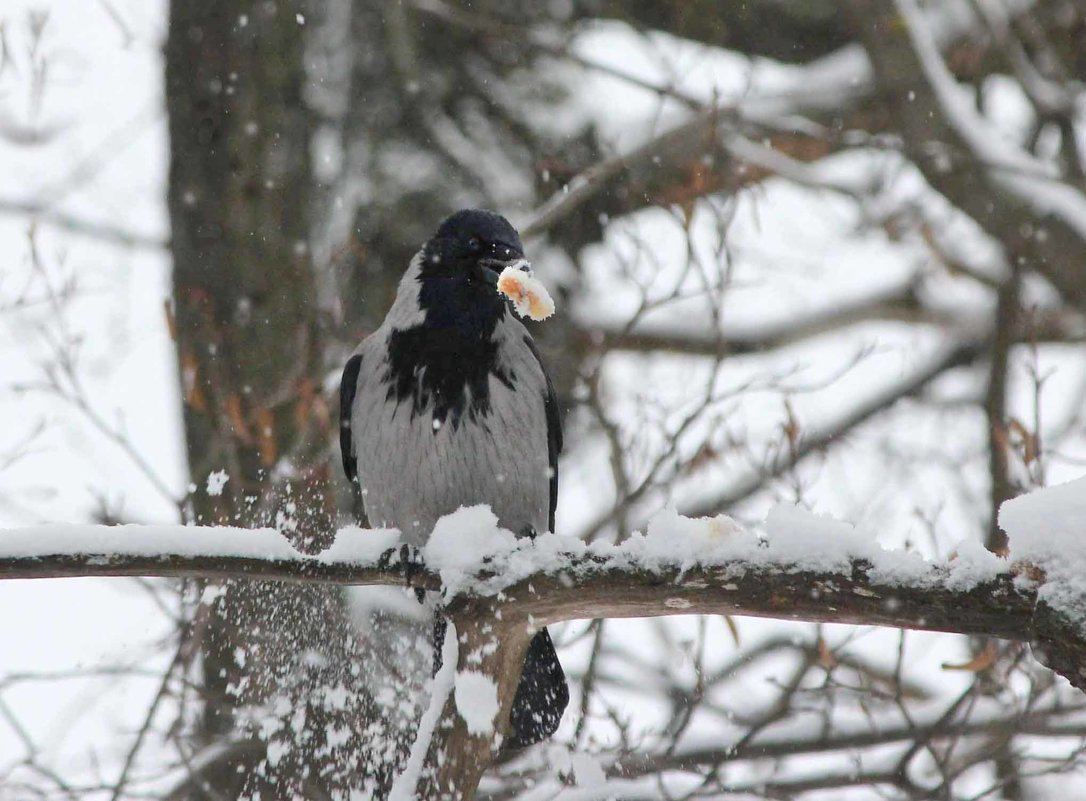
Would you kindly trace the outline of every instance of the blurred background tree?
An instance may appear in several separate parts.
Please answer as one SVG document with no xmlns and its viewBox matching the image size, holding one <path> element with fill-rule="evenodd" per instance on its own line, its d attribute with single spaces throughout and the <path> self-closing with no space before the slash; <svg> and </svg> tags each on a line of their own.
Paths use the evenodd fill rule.
<svg viewBox="0 0 1086 801">
<path fill-rule="evenodd" d="M 74 140 L 76 168 L 30 191 L 9 179 L 0 200 L 13 266 L 0 305 L 20 357 L 5 398 L 23 424 L 0 439 L 0 466 L 20 492 L 0 491 L 4 520 L 57 517 L 21 488 L 41 479 L 43 449 L 64 454 L 70 443 L 38 442 L 44 428 L 84 426 L 111 443 L 165 502 L 139 513 L 110 498 L 72 503 L 67 515 L 278 526 L 302 550 L 319 551 L 357 511 L 335 457 L 337 371 L 356 342 L 380 323 L 408 260 L 445 214 L 467 205 L 499 209 L 520 227 L 538 271 L 559 299 L 560 316 L 533 329 L 556 376 L 567 428 L 558 532 L 621 541 L 667 502 L 690 514 L 727 514 L 756 523 L 774 501 L 796 502 L 855 521 L 887 544 L 945 557 L 964 539 L 1006 550 L 993 513 L 1008 496 L 1080 473 L 1084 462 L 1086 247 L 1086 12 L 1071 0 L 657 2 L 179 2 L 162 9 L 101 0 L 107 48 L 165 47 L 159 92 L 141 113 L 163 125 L 150 156 L 169 166 L 140 200 L 169 214 L 168 243 L 123 211 L 134 199 L 94 177 L 110 163 L 139 164 L 121 138 L 141 125 L 139 114 L 95 150 L 70 115 L 49 116 L 49 87 L 80 80 L 71 46 L 50 48 L 50 32 L 76 13 L 56 3 L 32 12 L 0 12 L 0 131 L 9 161 L 38 159 Z M 570 623 L 558 638 L 576 693 L 556 742 L 507 759 L 484 780 L 479 797 L 756 798 L 1064 798 L 1074 794 L 1086 728 L 1082 698 L 1012 644 L 851 628 L 703 618 Z M 0 765 L 15 797 L 320 798 L 384 792 L 409 740 L 428 663 L 425 623 L 401 594 L 259 585 L 143 582 L 167 624 L 157 649 L 117 674 L 155 673 L 154 688 L 115 746 L 60 763 L 32 714 L 5 705 L 32 677 L 15 671 L 0 681 L 0 709 L 18 755 Z M 171 474 L 110 411 L 153 402 L 138 380 L 112 400 L 92 387 L 114 380 L 112 346 L 109 324 L 72 333 L 90 289 L 78 250 L 90 247 L 104 263 L 167 246 L 169 289 L 140 288 L 135 305 L 156 308 L 164 293 L 179 382 L 156 407 L 185 445 L 187 475 Z M 104 211 L 77 197 L 112 194 Z M 27 411 L 54 402 L 41 427 Z M 105 476 L 135 496 L 137 479 Z"/>
</svg>

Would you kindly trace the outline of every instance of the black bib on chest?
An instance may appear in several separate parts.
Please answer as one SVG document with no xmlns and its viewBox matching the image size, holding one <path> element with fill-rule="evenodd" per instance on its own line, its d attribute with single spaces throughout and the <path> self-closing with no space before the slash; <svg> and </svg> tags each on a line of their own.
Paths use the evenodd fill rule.
<svg viewBox="0 0 1086 801">
<path fill-rule="evenodd" d="M 490 414 L 490 379 L 491 374 L 511 390 L 516 377 L 512 370 L 504 369 L 498 362 L 498 344 L 488 335 L 484 337 L 472 336 L 457 328 L 440 328 L 424 324 L 393 332 L 390 337 L 385 381 L 388 386 L 387 398 L 401 404 L 410 403 L 412 419 L 432 410 L 432 421 L 443 424 L 448 422 L 457 428 L 463 419 L 473 420 Z"/>
</svg>

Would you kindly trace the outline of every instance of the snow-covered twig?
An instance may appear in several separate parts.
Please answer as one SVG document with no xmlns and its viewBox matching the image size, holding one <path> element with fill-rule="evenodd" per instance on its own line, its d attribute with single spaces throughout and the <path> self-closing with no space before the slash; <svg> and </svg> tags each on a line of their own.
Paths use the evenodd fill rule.
<svg viewBox="0 0 1086 801">
<path fill-rule="evenodd" d="M 1086 240 L 1086 195 L 1074 187 L 1059 180 L 1060 176 L 1052 166 L 1034 157 L 1005 139 L 973 107 L 971 98 L 956 82 L 943 61 L 934 38 L 914 0 L 894 0 L 905 23 L 923 73 L 937 99 L 944 117 L 977 159 L 989 169 L 993 181 L 1031 208 L 1038 218 L 1052 217 Z"/>
<path fill-rule="evenodd" d="M 442 718 L 443 713 L 453 689 L 458 663 L 457 631 L 454 624 L 446 627 L 444 640 L 441 647 L 442 655 L 442 666 L 432 680 L 429 705 L 424 712 L 417 728 L 417 733 L 405 766 L 391 788 L 388 801 L 412 801 L 422 776 L 427 754 L 434 740 L 434 735 Z"/>
<path fill-rule="evenodd" d="M 759 147 L 736 133 L 742 127 L 790 133 L 803 132 L 820 136 L 822 125 L 807 118 L 832 117 L 838 125 L 842 113 L 857 106 L 878 90 L 877 73 L 862 46 L 853 43 L 793 71 L 786 91 L 754 92 L 735 101 L 710 104 L 696 110 L 690 119 L 638 145 L 630 151 L 605 158 L 580 173 L 536 209 L 521 229 L 525 238 L 542 235 L 601 193 L 611 180 L 622 173 L 651 165 L 653 174 L 693 162 L 715 149 L 723 149 L 739 161 L 758 163 L 770 158 L 777 168 L 784 168 L 789 159 Z M 927 13 L 924 20 L 939 34 L 933 46 L 945 47 L 979 25 L 980 19 L 963 3 L 954 3 Z M 1016 1 L 1007 10 L 1010 15 L 1018 14 L 1029 4 Z M 627 188 L 630 195 L 643 195 L 643 186 Z"/>
<path fill-rule="evenodd" d="M 395 532 L 342 529 L 334 546 L 315 558 L 295 550 L 280 532 L 272 528 L 253 529 L 207 526 L 159 525 L 47 525 L 0 531 L 0 578 L 23 579 L 98 576 L 196 577 L 214 579 L 239 578 L 338 584 L 404 584 L 407 567 L 402 564 L 378 568 L 376 559 L 396 540 Z M 437 577 L 422 573 L 411 578 L 411 585 L 436 590 L 441 583 Z"/>
</svg>

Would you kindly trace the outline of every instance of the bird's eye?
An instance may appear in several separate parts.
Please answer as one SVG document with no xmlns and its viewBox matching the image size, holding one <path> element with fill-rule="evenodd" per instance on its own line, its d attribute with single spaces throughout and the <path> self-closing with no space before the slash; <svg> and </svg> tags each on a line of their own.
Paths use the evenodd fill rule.
<svg viewBox="0 0 1086 801">
<path fill-rule="evenodd" d="M 473 252 L 479 252 L 482 248 L 482 244 L 481 240 L 477 237 L 472 236 L 468 241 L 468 248 Z"/>
</svg>

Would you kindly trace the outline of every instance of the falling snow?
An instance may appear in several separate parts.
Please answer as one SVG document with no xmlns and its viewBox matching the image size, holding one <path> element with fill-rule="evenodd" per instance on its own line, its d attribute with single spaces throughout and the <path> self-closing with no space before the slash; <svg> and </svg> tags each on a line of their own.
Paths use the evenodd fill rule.
<svg viewBox="0 0 1086 801">
<path fill-rule="evenodd" d="M 213 496 L 220 496 L 229 478 L 228 474 L 223 469 L 209 474 L 207 479 L 206 488 L 208 495 Z"/>
</svg>

